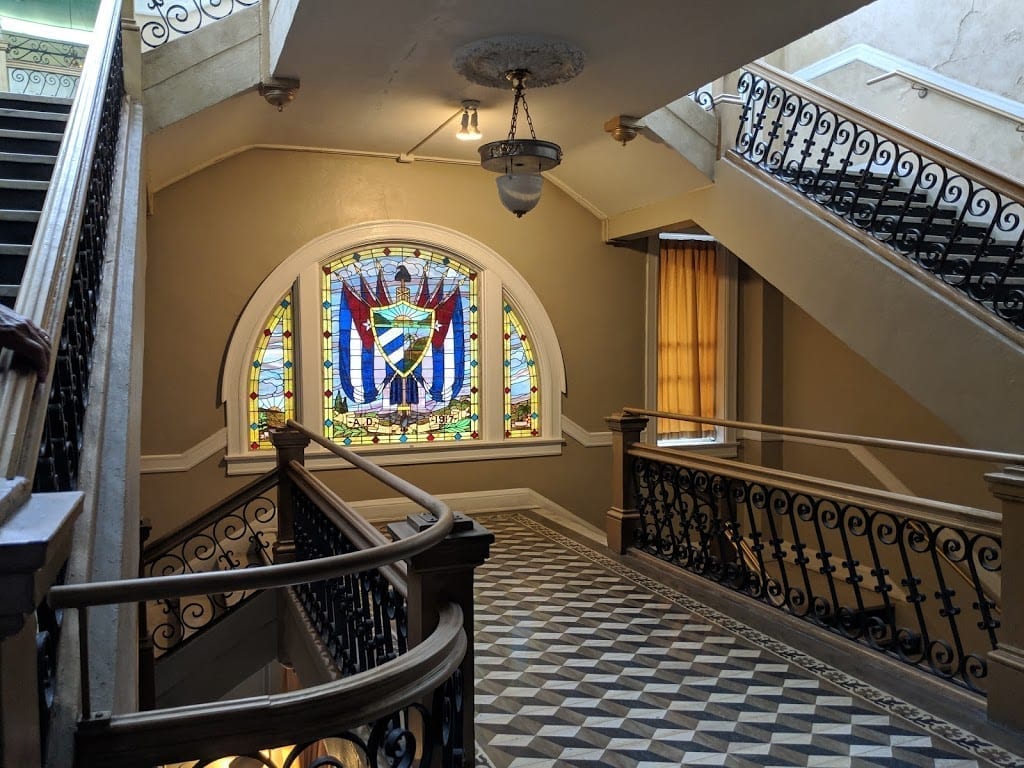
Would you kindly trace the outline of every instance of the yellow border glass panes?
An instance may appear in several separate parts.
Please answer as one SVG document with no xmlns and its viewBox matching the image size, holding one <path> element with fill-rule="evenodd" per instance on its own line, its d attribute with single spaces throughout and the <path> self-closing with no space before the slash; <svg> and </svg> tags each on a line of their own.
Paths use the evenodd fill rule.
<svg viewBox="0 0 1024 768">
<path fill-rule="evenodd" d="M 506 438 L 537 437 L 540 433 L 540 391 L 537 367 L 528 338 L 507 297 L 503 295 L 504 391 L 504 433 Z"/>
<path fill-rule="evenodd" d="M 293 314 L 292 294 L 290 290 L 277 304 L 267 320 L 256 344 L 251 365 L 249 380 L 249 450 L 269 449 L 273 447 L 270 441 L 270 429 L 284 427 L 286 421 L 295 416 L 295 400 Z"/>
<path fill-rule="evenodd" d="M 322 342 L 324 436 L 346 445 L 404 444 L 479 439 L 479 358 L 477 273 L 450 255 L 411 244 L 393 243 L 368 246 L 339 256 L 322 266 Z"/>
</svg>

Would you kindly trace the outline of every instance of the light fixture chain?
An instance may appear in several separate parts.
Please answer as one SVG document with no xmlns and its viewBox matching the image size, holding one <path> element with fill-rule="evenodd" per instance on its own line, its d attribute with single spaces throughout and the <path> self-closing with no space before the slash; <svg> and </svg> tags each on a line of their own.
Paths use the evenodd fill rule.
<svg viewBox="0 0 1024 768">
<path fill-rule="evenodd" d="M 525 94 L 521 94 L 523 109 L 527 120 L 531 135 L 531 138 L 535 140 L 536 139 L 536 135 L 530 114 L 527 101 L 526 100 Z"/>
</svg>

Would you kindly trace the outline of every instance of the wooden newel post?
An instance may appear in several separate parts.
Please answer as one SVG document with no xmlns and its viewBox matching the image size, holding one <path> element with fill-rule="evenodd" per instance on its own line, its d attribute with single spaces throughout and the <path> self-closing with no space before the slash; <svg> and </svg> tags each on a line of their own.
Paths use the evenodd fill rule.
<svg viewBox="0 0 1024 768">
<path fill-rule="evenodd" d="M 606 515 L 606 534 L 608 547 L 616 553 L 623 554 L 632 542 L 639 517 L 636 507 L 634 486 L 631 470 L 631 463 L 627 453 L 628 448 L 639 441 L 641 433 L 648 425 L 648 418 L 643 416 L 631 416 L 618 413 L 604 419 L 612 432 L 612 482 L 611 505 Z"/>
<path fill-rule="evenodd" d="M 1021 692 L 1024 688 L 1024 467 L 1014 466 L 986 476 L 991 492 L 1001 503 L 1003 520 L 1001 561 L 1002 565 L 1000 602 L 1002 609 L 1002 623 L 998 648 L 988 653 L 987 697 L 988 717 L 992 721 L 1019 732 L 1024 731 L 1024 710 L 1021 706 Z"/>
<path fill-rule="evenodd" d="M 446 539 L 431 549 L 408 560 L 408 618 L 409 646 L 413 648 L 436 629 L 439 609 L 442 605 L 453 602 L 461 606 L 468 647 L 461 666 L 462 690 L 462 730 L 465 767 L 473 766 L 475 759 L 474 711 L 475 707 L 474 642 L 474 609 L 473 590 L 475 569 L 488 558 L 494 535 L 471 519 L 457 513 L 456 527 Z M 388 529 L 394 540 L 406 539 L 421 530 L 427 515 L 415 515 L 402 522 L 389 524 Z"/>
<path fill-rule="evenodd" d="M 294 529 L 294 498 L 291 481 L 286 470 L 291 461 L 296 461 L 300 464 L 304 464 L 304 453 L 311 440 L 299 431 L 291 429 L 283 429 L 271 431 L 271 440 L 277 452 L 278 485 L 277 516 L 278 525 L 277 538 L 273 548 L 274 563 L 292 562 L 295 558 Z"/>
</svg>

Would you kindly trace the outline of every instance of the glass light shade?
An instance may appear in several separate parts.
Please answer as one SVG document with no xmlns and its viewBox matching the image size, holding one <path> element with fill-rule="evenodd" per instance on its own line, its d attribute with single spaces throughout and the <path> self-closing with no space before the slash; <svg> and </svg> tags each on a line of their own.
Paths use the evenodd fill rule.
<svg viewBox="0 0 1024 768">
<path fill-rule="evenodd" d="M 543 177 L 538 173 L 523 173 L 519 174 L 507 174 L 499 175 L 496 180 L 500 200 L 504 207 L 519 217 L 532 210 L 538 203 L 542 193 Z"/>
</svg>

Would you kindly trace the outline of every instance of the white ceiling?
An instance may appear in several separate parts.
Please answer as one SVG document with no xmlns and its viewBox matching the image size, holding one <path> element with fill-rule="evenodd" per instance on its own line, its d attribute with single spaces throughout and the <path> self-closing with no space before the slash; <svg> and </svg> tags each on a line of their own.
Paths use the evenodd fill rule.
<svg viewBox="0 0 1024 768">
<path fill-rule="evenodd" d="M 598 216 L 608 216 L 692 189 L 702 179 L 692 166 L 654 137 L 641 137 L 623 148 L 602 130 L 606 120 L 619 114 L 644 116 L 703 84 L 737 68 L 865 4 L 867 0 L 661 0 L 578 0 L 499 2 L 492 0 L 387 0 L 373 3 L 348 0 L 301 0 L 274 71 L 279 76 L 298 76 L 302 85 L 295 100 L 280 117 L 252 97 L 218 109 L 222 116 L 231 115 L 262 141 L 396 155 L 408 152 L 457 111 L 462 98 L 480 99 L 481 142 L 459 142 L 454 138 L 458 119 L 416 149 L 417 156 L 477 163 L 477 145 L 506 136 L 511 112 L 511 92 L 470 84 L 452 69 L 453 51 L 468 42 L 504 34 L 534 35 L 563 40 L 580 47 L 587 58 L 581 74 L 569 83 L 526 91 L 538 137 L 563 146 L 563 165 L 548 174 Z"/>
</svg>

